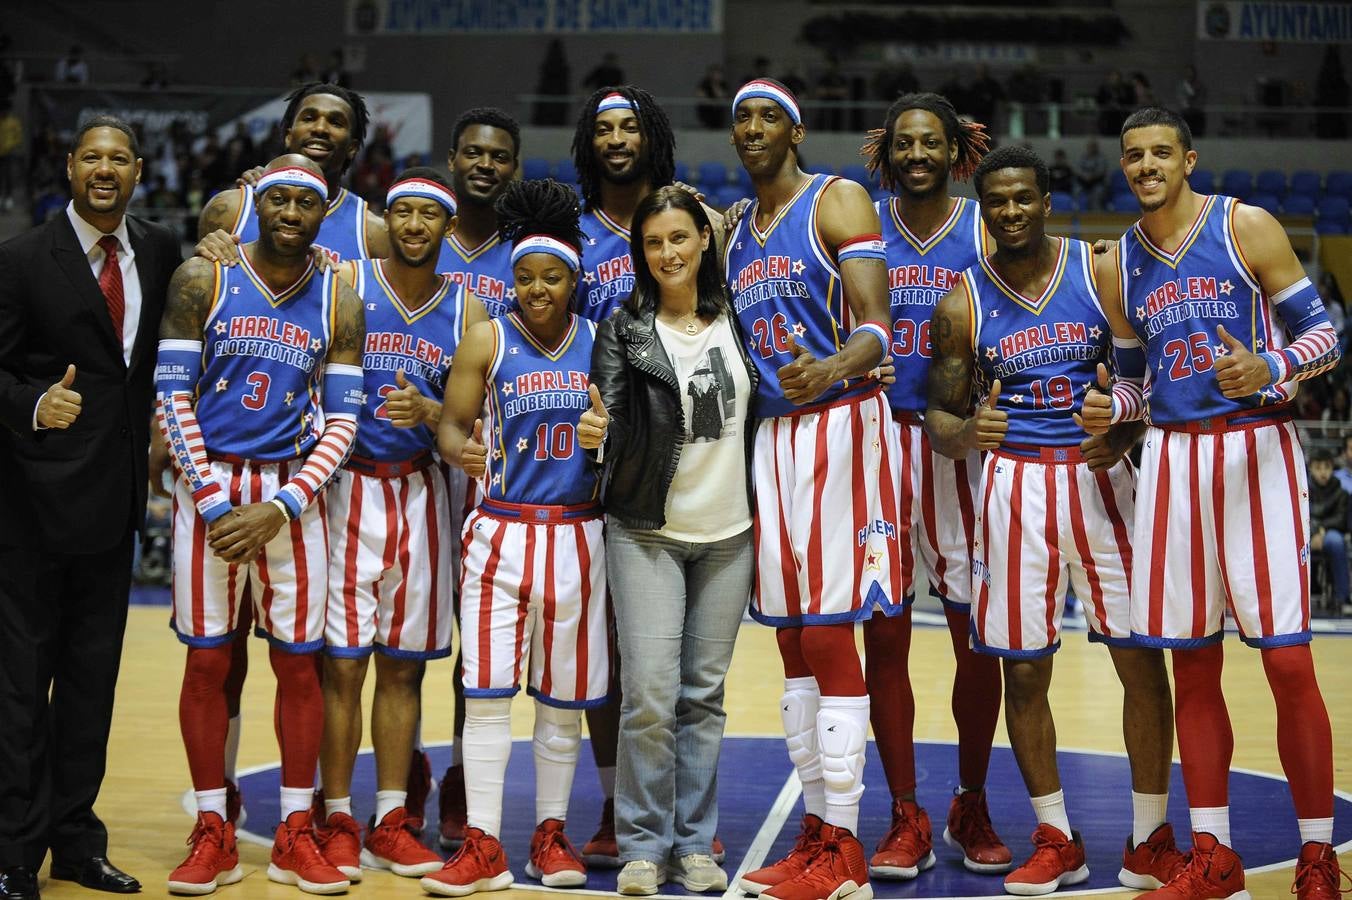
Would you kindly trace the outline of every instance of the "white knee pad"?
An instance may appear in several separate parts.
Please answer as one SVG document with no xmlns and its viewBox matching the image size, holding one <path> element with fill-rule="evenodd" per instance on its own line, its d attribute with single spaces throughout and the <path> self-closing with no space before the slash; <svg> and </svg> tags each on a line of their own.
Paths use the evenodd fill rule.
<svg viewBox="0 0 1352 900">
<path fill-rule="evenodd" d="M 863 792 L 862 776 L 865 760 L 867 709 L 865 707 L 862 724 L 854 710 L 824 708 L 818 712 L 816 723 L 823 779 L 829 792 L 846 797 Z"/>
<path fill-rule="evenodd" d="M 533 738 L 534 751 L 537 755 L 558 763 L 571 763 L 576 761 L 580 747 L 582 714 L 580 710 L 553 707 L 537 702 Z"/>
<path fill-rule="evenodd" d="M 495 724 L 505 721 L 510 722 L 512 697 L 502 698 L 465 698 L 465 712 L 467 722 L 471 720 L 484 724 Z"/>
<path fill-rule="evenodd" d="M 814 690 L 796 686 L 788 688 L 781 698 L 780 705 L 782 719 L 789 756 L 804 781 L 821 778 L 821 760 L 818 750 L 817 724 L 819 713 L 819 694 Z"/>
</svg>

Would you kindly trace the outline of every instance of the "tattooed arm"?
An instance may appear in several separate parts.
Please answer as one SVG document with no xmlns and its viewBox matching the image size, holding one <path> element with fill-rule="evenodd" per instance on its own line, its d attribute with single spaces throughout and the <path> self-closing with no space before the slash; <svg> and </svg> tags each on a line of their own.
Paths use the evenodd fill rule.
<svg viewBox="0 0 1352 900">
<path fill-rule="evenodd" d="M 925 417 L 925 426 L 935 449 L 947 457 L 958 459 L 964 458 L 974 449 L 992 449 L 999 446 L 1007 430 L 1007 413 L 994 408 L 1001 392 L 998 378 L 992 386 L 990 394 L 973 412 L 971 405 L 975 363 L 972 346 L 970 309 L 965 284 L 961 284 L 939 301 L 932 319 L 931 332 L 933 351 L 928 384 L 928 404 Z"/>
</svg>

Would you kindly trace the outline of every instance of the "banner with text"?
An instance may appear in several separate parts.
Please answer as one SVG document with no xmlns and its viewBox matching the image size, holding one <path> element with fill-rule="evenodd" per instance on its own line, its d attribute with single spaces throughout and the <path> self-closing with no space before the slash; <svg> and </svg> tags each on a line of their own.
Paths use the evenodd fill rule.
<svg viewBox="0 0 1352 900">
<path fill-rule="evenodd" d="M 1273 42 L 1326 43 L 1352 43 L 1352 3 L 1310 2 L 1260 2 L 1256 0 L 1199 0 L 1197 7 L 1197 36 L 1201 39 Z"/>
<path fill-rule="evenodd" d="M 346 21 L 349 35 L 426 35 L 485 32 L 550 33 L 718 33 L 722 31 L 722 0 L 348 0 Z"/>
</svg>

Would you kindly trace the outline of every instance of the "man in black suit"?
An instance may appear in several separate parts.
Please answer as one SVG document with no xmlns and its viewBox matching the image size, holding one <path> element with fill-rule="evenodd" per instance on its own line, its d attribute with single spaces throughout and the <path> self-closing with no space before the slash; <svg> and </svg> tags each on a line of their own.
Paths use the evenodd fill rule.
<svg viewBox="0 0 1352 900">
<path fill-rule="evenodd" d="M 171 230 L 124 214 L 143 165 L 132 129 L 119 119 L 99 115 L 80 127 L 66 165 L 73 199 L 62 215 L 0 246 L 0 574 L 0 900 L 30 900 L 39 896 L 36 875 L 49 848 L 53 854 L 51 877 L 121 894 L 138 891 L 140 884 L 107 862 L 107 829 L 92 810 L 103 777 L 128 601 L 133 542 L 145 515 L 153 369 L 158 328 L 170 278 L 182 256 Z"/>
</svg>

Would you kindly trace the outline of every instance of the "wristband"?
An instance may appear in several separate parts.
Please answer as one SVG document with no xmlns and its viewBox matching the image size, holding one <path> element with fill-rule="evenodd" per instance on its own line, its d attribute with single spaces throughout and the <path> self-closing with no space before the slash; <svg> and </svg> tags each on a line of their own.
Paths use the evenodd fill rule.
<svg viewBox="0 0 1352 900">
<path fill-rule="evenodd" d="M 884 357 L 888 355 L 891 349 L 891 336 L 887 328 L 883 325 L 877 322 L 869 321 L 861 324 L 856 327 L 852 333 L 866 332 L 877 338 L 882 346 Z"/>
<path fill-rule="evenodd" d="M 293 521 L 293 517 L 289 509 L 281 499 L 274 497 L 267 502 L 277 507 L 283 514 L 285 522 L 289 523 L 289 522 Z"/>
</svg>

